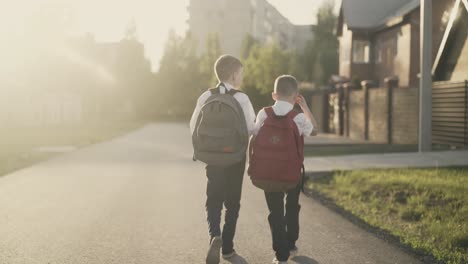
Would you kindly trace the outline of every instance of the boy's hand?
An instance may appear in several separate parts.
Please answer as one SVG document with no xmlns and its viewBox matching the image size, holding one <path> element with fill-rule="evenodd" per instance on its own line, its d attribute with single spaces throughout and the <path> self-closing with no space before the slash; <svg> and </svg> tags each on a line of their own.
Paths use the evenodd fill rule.
<svg viewBox="0 0 468 264">
<path fill-rule="evenodd" d="M 303 109 L 306 108 L 308 108 L 305 98 L 301 95 L 298 95 L 296 99 L 296 103 Z"/>
<path fill-rule="evenodd" d="M 304 97 L 302 95 L 298 95 L 296 99 L 296 103 L 300 106 L 306 117 L 312 123 L 314 127 L 313 131 L 311 135 L 313 136 L 317 135 L 318 125 L 318 124 L 315 118 L 311 112 Z"/>
</svg>

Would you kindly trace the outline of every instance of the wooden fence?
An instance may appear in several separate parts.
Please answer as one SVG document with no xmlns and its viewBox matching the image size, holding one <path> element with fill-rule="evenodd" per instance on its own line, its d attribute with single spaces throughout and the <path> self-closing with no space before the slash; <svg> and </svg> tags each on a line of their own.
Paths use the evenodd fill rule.
<svg viewBox="0 0 468 264">
<path fill-rule="evenodd" d="M 434 83 L 433 89 L 432 116 L 433 126 L 432 124 L 433 143 L 440 144 L 446 144 L 456 146 L 464 147 L 468 146 L 468 81 L 465 82 L 451 83 L 444 82 Z"/>
<path fill-rule="evenodd" d="M 355 139 L 392 144 L 418 144 L 419 108 L 419 88 L 399 88 L 397 83 L 390 81 L 384 87 L 376 88 L 363 83 L 362 88 L 355 88 L 347 84 L 337 85 L 334 89 L 318 91 L 311 97 L 314 113 L 320 114 L 319 121 L 322 132 L 334 133 Z M 468 81 L 463 82 L 437 82 L 433 84 L 432 121 L 432 136 L 434 144 L 455 146 L 464 148 L 468 147 Z"/>
</svg>

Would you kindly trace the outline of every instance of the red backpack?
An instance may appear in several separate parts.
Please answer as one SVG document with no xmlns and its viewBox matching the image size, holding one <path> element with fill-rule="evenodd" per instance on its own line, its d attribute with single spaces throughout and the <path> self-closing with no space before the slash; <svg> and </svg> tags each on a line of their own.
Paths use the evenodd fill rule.
<svg viewBox="0 0 468 264">
<path fill-rule="evenodd" d="M 286 192 L 296 187 L 301 181 L 301 168 L 303 168 L 304 154 L 303 155 L 304 143 L 304 138 L 300 134 L 294 119 L 299 113 L 294 110 L 290 111 L 286 116 L 277 116 L 274 112 L 272 107 L 268 107 L 263 109 L 268 115 L 255 138 L 251 143 L 249 152 L 250 158 L 248 172 L 254 185 L 268 192 Z"/>
</svg>

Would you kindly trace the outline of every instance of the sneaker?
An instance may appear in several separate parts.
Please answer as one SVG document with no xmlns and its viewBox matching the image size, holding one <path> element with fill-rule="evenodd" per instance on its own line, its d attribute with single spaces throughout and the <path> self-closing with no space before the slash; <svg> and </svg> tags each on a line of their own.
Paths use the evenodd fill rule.
<svg viewBox="0 0 468 264">
<path fill-rule="evenodd" d="M 211 244 L 207 254 L 206 260 L 206 264 L 219 264 L 220 262 L 220 250 L 222 246 L 222 241 L 221 237 L 217 236 L 212 239 Z"/>
<path fill-rule="evenodd" d="M 275 264 L 288 264 L 288 261 L 280 261 L 276 259 L 278 258 L 274 258 L 272 263 Z"/>
<path fill-rule="evenodd" d="M 223 259 L 227 260 L 230 259 L 231 259 L 237 256 L 237 254 L 235 250 L 232 250 L 234 251 L 228 254 L 224 254 L 222 255 Z"/>
<path fill-rule="evenodd" d="M 290 250 L 290 259 L 293 258 L 298 255 L 298 252 L 299 250 L 297 246 L 294 246 L 294 248 Z"/>
</svg>

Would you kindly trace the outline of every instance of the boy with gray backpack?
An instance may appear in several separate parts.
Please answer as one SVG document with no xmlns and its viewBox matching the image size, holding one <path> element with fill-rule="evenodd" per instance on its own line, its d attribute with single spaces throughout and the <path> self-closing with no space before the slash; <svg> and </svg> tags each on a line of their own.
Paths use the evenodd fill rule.
<svg viewBox="0 0 468 264">
<path fill-rule="evenodd" d="M 243 76 L 243 66 L 239 59 L 229 55 L 223 55 L 216 62 L 214 68 L 219 84 L 214 88 L 208 90 L 199 97 L 190 122 L 194 152 L 193 159 L 206 163 L 207 189 L 206 211 L 210 237 L 210 245 L 206 259 L 206 264 L 218 264 L 220 260 L 220 249 L 224 259 L 233 259 L 236 255 L 233 242 L 240 205 L 241 193 L 246 160 L 246 154 L 249 138 L 254 129 L 255 115 L 251 102 L 246 94 L 238 90 L 242 82 Z M 220 224 L 223 205 L 226 209 L 224 226 L 221 232 Z"/>
</svg>

